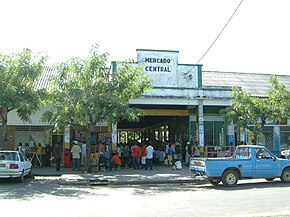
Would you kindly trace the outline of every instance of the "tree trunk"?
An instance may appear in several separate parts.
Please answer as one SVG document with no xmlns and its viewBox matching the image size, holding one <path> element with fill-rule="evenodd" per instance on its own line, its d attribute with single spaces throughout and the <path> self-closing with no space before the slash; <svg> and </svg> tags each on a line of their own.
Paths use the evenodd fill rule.
<svg viewBox="0 0 290 217">
<path fill-rule="evenodd" d="M 91 153 L 91 132 L 90 132 L 88 137 L 87 144 L 87 162 L 86 166 L 87 166 L 86 170 L 89 174 L 90 173 L 92 172 L 91 157 L 90 159 Z"/>
<path fill-rule="evenodd" d="M 7 150 L 8 148 L 8 143 L 7 128 L 7 122 L 2 121 L 2 125 L 1 130 L 2 131 L 1 135 L 2 141 L 1 140 L 2 147 L 0 147 L 2 150 Z"/>
<path fill-rule="evenodd" d="M 2 145 L 2 147 L 0 146 L 1 149 L 6 150 L 8 149 L 8 143 L 7 126 L 7 113 L 8 113 L 6 108 L 2 108 L 1 111 L 1 119 L 2 117 L 1 124 L 1 137 L 2 141 L 0 141 Z"/>
<path fill-rule="evenodd" d="M 88 130 L 87 139 L 86 144 L 87 142 L 87 161 L 85 171 L 89 173 L 93 172 L 92 171 L 91 157 L 91 137 L 94 127 L 93 129 L 92 124 L 90 124 L 90 126 Z"/>
</svg>

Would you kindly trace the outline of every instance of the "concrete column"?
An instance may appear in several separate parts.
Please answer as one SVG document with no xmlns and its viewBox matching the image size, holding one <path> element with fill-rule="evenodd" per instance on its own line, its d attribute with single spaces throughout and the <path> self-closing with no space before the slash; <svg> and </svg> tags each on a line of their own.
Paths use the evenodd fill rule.
<svg viewBox="0 0 290 217">
<path fill-rule="evenodd" d="M 198 141 L 199 139 L 199 145 L 200 147 L 204 147 L 204 128 L 203 121 L 204 123 L 203 118 L 203 101 L 204 100 L 200 99 L 197 101 L 199 102 L 198 107 L 198 125 L 199 137 Z"/>
</svg>

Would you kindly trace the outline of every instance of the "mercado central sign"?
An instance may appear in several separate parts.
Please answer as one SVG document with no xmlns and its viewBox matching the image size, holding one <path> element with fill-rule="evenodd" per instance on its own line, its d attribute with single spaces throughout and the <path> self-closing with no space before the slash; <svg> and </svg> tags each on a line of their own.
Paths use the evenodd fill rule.
<svg viewBox="0 0 290 217">
<path fill-rule="evenodd" d="M 153 88 L 143 94 L 144 96 L 157 97 L 182 99 L 186 99 L 188 104 L 190 98 L 194 100 L 201 96 L 205 96 L 208 98 L 217 98 L 217 99 L 230 97 L 230 90 L 228 89 L 224 90 L 219 87 L 210 87 L 204 88 L 202 85 L 202 64 L 183 64 L 179 63 L 178 58 L 178 51 L 166 50 L 159 50 L 137 49 L 137 64 L 142 65 L 142 73 L 148 75 L 152 84 Z"/>
<path fill-rule="evenodd" d="M 169 87 L 178 88 L 186 88 L 191 87 L 189 88 L 197 87 L 198 83 L 198 68 L 194 63 L 193 65 L 187 64 L 178 64 L 178 51 L 164 50 L 157 50 L 137 49 L 137 60 L 138 64 L 142 65 L 143 73 L 148 75 L 151 79 L 151 83 L 154 87 L 158 87 L 171 88 Z"/>
<path fill-rule="evenodd" d="M 176 71 L 177 61 L 178 56 L 178 51 L 171 51 L 151 50 L 137 49 L 138 63 L 142 65 L 143 67 L 143 72 L 149 72 L 147 73 L 154 72 L 163 72 L 168 73 Z"/>
<path fill-rule="evenodd" d="M 156 65 L 146 65 L 144 69 L 148 72 L 148 71 L 153 72 L 171 72 L 170 67 L 165 65 L 166 66 L 161 66 L 158 64 L 170 64 L 171 60 L 170 59 L 162 58 L 154 58 L 156 57 L 150 58 L 146 58 L 145 56 L 144 62 L 145 64 L 152 63 L 152 64 L 156 63 Z"/>
<path fill-rule="evenodd" d="M 197 104 L 196 99 L 206 96 L 208 100 L 209 98 L 218 99 L 222 99 L 230 97 L 230 89 L 224 89 L 213 87 L 204 87 L 202 84 L 202 64 L 181 64 L 178 60 L 179 51 L 164 50 L 137 49 L 137 63 L 133 65 L 142 65 L 142 73 L 150 77 L 152 88 L 141 95 L 151 97 L 150 104 L 155 96 L 158 102 L 158 103 L 177 102 L 181 104 Z M 135 103 L 146 103 L 145 98 L 140 98 L 135 100 Z"/>
</svg>

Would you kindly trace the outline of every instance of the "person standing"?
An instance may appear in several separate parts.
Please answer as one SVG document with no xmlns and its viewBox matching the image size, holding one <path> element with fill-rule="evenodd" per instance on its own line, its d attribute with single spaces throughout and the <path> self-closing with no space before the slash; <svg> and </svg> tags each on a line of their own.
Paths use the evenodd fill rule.
<svg viewBox="0 0 290 217">
<path fill-rule="evenodd" d="M 120 159 L 121 159 L 124 151 L 124 148 L 122 143 L 119 143 L 117 147 L 117 154 Z"/>
<path fill-rule="evenodd" d="M 23 151 L 26 157 L 26 158 L 30 158 L 30 149 L 28 143 L 25 143 L 25 146 Z"/>
<path fill-rule="evenodd" d="M 143 142 L 141 145 L 141 169 L 145 169 L 146 165 L 146 154 L 147 156 L 146 151 L 146 146 Z"/>
<path fill-rule="evenodd" d="M 60 171 L 61 154 L 61 148 L 59 144 L 57 143 L 56 143 L 53 150 L 53 155 L 55 159 L 56 165 L 56 171 Z"/>
<path fill-rule="evenodd" d="M 49 145 L 51 144 L 47 144 L 45 147 L 45 166 L 50 166 L 51 164 L 50 157 L 51 159 L 52 147 Z"/>
<path fill-rule="evenodd" d="M 80 160 L 81 150 L 80 146 L 79 146 L 77 141 L 74 141 L 73 144 L 73 146 L 71 150 L 73 163 L 73 169 L 71 170 L 75 171 L 77 169 L 79 172 L 80 170 Z"/>
<path fill-rule="evenodd" d="M 131 148 L 132 154 L 133 168 L 135 169 L 139 169 L 139 164 L 140 150 L 139 145 L 138 147 L 137 142 L 134 142 L 134 144 Z"/>
<path fill-rule="evenodd" d="M 151 144 L 150 142 L 146 148 L 146 168 L 145 168 L 147 171 L 149 166 L 151 171 L 153 168 L 152 169 L 153 161 L 153 157 L 154 149 L 152 145 Z"/>
<path fill-rule="evenodd" d="M 170 144 L 169 144 L 167 149 L 166 150 L 167 158 L 168 162 L 168 166 L 172 164 L 173 156 L 173 150 Z"/>
<path fill-rule="evenodd" d="M 164 163 L 165 155 L 164 149 L 162 147 L 160 150 L 159 163 L 161 165 L 165 164 Z"/>
<path fill-rule="evenodd" d="M 44 166 L 43 165 L 43 161 L 44 149 L 41 143 L 39 143 L 35 150 L 36 152 L 36 156 L 40 167 Z"/>
<path fill-rule="evenodd" d="M 23 149 L 21 141 L 18 145 L 17 151 L 22 152 L 23 152 Z"/>
<path fill-rule="evenodd" d="M 106 172 L 107 171 L 109 170 L 109 164 L 108 160 L 105 156 L 103 152 L 100 152 L 99 155 L 98 169 L 99 173 L 103 168 Z"/>
<path fill-rule="evenodd" d="M 182 153 L 181 144 L 179 143 L 175 143 L 174 154 L 173 156 L 174 160 L 174 165 L 176 161 L 182 161 Z"/>
<path fill-rule="evenodd" d="M 124 149 L 124 150 L 122 158 L 122 166 L 120 167 L 125 168 L 125 165 L 128 164 L 128 167 L 131 168 L 130 152 L 130 148 L 128 144 L 126 143 L 125 142 Z"/>
<path fill-rule="evenodd" d="M 102 152 L 103 154 L 106 150 L 105 149 L 105 147 L 102 141 L 100 140 L 98 147 L 98 152 L 101 153 Z"/>
<path fill-rule="evenodd" d="M 193 147 L 194 149 L 194 157 L 200 157 L 200 150 L 198 144 L 197 144 Z"/>
<path fill-rule="evenodd" d="M 154 152 L 153 158 L 154 156 L 153 163 L 155 164 L 159 164 L 160 152 L 159 148 L 156 148 L 156 150 Z"/>
<path fill-rule="evenodd" d="M 192 156 L 192 146 L 191 142 L 187 142 L 187 145 L 185 149 L 186 153 L 185 151 L 186 157 L 185 155 L 186 164 L 189 164 L 190 159 Z"/>
</svg>

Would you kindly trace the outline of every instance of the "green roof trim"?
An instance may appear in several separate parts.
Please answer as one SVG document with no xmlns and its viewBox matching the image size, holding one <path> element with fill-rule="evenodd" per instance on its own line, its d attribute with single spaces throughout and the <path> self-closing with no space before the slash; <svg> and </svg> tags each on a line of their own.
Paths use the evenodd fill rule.
<svg viewBox="0 0 290 217">
<path fill-rule="evenodd" d="M 136 51 L 150 51 L 163 52 L 170 52 L 179 53 L 179 51 L 171 50 L 161 50 L 147 49 L 136 49 Z"/>
<path fill-rule="evenodd" d="M 198 87 L 201 88 L 202 86 L 202 65 L 198 65 Z"/>
<path fill-rule="evenodd" d="M 153 89 L 165 89 L 180 90 L 199 90 L 214 91 L 230 91 L 233 89 L 230 87 L 218 87 L 220 86 L 214 87 L 209 87 L 197 88 L 199 87 L 194 88 L 180 87 L 163 87 L 159 86 L 161 87 L 153 87 Z"/>
<path fill-rule="evenodd" d="M 113 61 L 111 62 L 112 66 L 112 72 L 116 72 L 117 66 L 117 65 L 116 61 Z"/>
<path fill-rule="evenodd" d="M 178 63 L 177 65 L 186 66 L 204 66 L 201 64 L 182 64 Z"/>
</svg>

